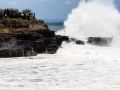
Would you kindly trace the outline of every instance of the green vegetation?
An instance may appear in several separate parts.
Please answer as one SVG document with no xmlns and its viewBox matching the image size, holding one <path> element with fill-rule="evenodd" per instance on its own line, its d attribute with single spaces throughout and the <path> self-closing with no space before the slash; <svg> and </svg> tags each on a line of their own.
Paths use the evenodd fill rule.
<svg viewBox="0 0 120 90">
<path fill-rule="evenodd" d="M 16 30 L 18 27 L 19 31 L 21 27 L 23 31 L 23 33 L 28 34 L 29 34 L 29 29 L 32 28 L 30 29 L 35 29 L 37 25 L 37 28 L 39 28 L 39 25 L 44 25 L 45 24 L 43 20 L 39 20 L 35 18 L 35 13 L 34 13 L 29 9 L 25 9 L 21 11 L 23 12 L 19 12 L 19 10 L 18 9 L 8 8 L 6 9 L 0 9 L 0 32 L 4 31 L 5 28 L 9 29 L 9 28 L 13 29 L 12 28 Z M 25 27 L 25 30 L 23 30 L 24 29 Z"/>
<path fill-rule="evenodd" d="M 23 19 L 19 18 L 2 18 L 1 21 L 2 24 L 6 26 L 9 24 L 19 24 L 23 22 Z"/>
<path fill-rule="evenodd" d="M 28 22 L 33 25 L 34 24 L 39 24 L 42 25 L 40 24 L 44 25 L 44 21 L 42 20 L 32 19 Z"/>
<path fill-rule="evenodd" d="M 44 21 L 42 20 L 33 19 L 29 20 L 24 20 L 20 18 L 2 18 L 1 20 L 1 24 L 3 24 L 3 26 L 8 27 L 10 27 L 20 25 L 24 25 L 28 24 L 29 26 L 29 24 L 36 25 L 36 24 L 40 25 L 44 25 Z"/>
<path fill-rule="evenodd" d="M 2 15 L 4 13 L 4 9 L 0 9 L 0 15 Z"/>
<path fill-rule="evenodd" d="M 22 10 L 22 13 L 29 14 L 30 13 L 34 14 L 33 13 L 30 9 L 26 9 Z"/>
<path fill-rule="evenodd" d="M 4 26 L 1 22 L 0 25 L 0 32 L 3 32 Z"/>
</svg>

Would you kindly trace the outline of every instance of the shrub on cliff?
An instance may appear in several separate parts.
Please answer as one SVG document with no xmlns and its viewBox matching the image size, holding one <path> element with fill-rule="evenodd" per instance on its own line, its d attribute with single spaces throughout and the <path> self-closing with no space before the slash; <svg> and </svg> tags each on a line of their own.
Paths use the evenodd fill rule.
<svg viewBox="0 0 120 90">
<path fill-rule="evenodd" d="M 0 32 L 3 32 L 4 26 L 1 22 L 0 25 Z"/>
<path fill-rule="evenodd" d="M 25 27 L 28 28 L 30 24 L 31 26 L 32 24 L 32 28 L 33 27 L 37 25 L 39 26 L 40 25 L 44 25 L 44 21 L 42 20 L 33 19 L 29 20 L 24 20 L 20 18 L 4 18 L 6 17 L 2 18 L 0 22 L 2 22 L 0 23 L 4 25 L 4 27 L 10 27 L 17 28 L 21 28 Z"/>
<path fill-rule="evenodd" d="M 38 20 L 38 24 L 39 23 L 43 25 L 45 24 L 44 21 L 45 20 Z"/>
<path fill-rule="evenodd" d="M 27 28 L 32 29 L 36 29 L 37 27 L 37 29 L 44 25 L 44 21 L 43 20 L 39 20 L 35 18 L 35 12 L 33 15 L 33 12 L 29 9 L 25 9 L 21 12 L 20 13 L 18 9 L 8 8 L 6 9 L 0 9 L 0 22 L 1 26 L 0 26 L 1 30 L 3 28 L 3 29 L 8 28 L 6 29 L 12 28 L 16 29 L 14 30 L 21 28 L 25 28 L 26 29 Z M 28 33 L 26 30 L 23 32 L 27 33 L 26 32 Z M 1 27 L 2 26 L 3 24 L 3 27 Z"/>
<path fill-rule="evenodd" d="M 4 9 L 0 9 L 0 15 L 3 15 L 4 11 Z"/>
<path fill-rule="evenodd" d="M 12 24 L 19 24 L 23 23 L 23 19 L 19 18 L 9 18 L 9 22 Z"/>
<path fill-rule="evenodd" d="M 33 12 L 29 9 L 25 9 L 21 11 L 23 12 L 22 13 L 28 14 Z"/>
<path fill-rule="evenodd" d="M 27 27 L 25 26 L 29 27 L 29 25 L 28 21 L 24 20 L 20 18 L 3 18 L 2 17 L 1 22 L 4 26 L 5 27 L 9 27 L 18 28 Z"/>
<path fill-rule="evenodd" d="M 28 22 L 31 24 L 40 24 L 44 25 L 44 21 L 42 20 L 32 19 Z"/>
<path fill-rule="evenodd" d="M 3 18 L 2 17 L 1 22 L 4 26 L 8 26 L 6 25 L 10 24 L 9 19 L 7 18 Z"/>
<path fill-rule="evenodd" d="M 28 22 L 30 23 L 30 28 L 40 28 L 40 25 L 44 25 L 45 24 L 43 20 L 32 19 Z"/>
</svg>

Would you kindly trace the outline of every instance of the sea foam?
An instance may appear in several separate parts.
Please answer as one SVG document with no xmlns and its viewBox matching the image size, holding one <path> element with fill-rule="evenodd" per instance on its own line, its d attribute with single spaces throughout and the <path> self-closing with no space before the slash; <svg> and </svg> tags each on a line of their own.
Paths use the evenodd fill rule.
<svg viewBox="0 0 120 90">
<path fill-rule="evenodd" d="M 88 37 L 113 37 L 113 46 L 120 46 L 119 42 L 120 34 L 120 13 L 116 7 L 113 0 L 81 0 L 77 8 L 73 9 L 71 13 L 69 14 L 67 19 L 64 23 L 65 29 L 57 32 L 57 34 L 60 34 L 65 35 L 79 39 L 84 40 Z"/>
</svg>

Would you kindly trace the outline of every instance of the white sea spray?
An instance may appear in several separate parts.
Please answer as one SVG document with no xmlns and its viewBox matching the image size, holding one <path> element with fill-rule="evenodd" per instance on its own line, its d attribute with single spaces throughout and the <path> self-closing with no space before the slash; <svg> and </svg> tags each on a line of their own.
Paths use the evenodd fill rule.
<svg viewBox="0 0 120 90">
<path fill-rule="evenodd" d="M 113 37 L 113 42 L 114 40 L 113 46 L 120 46 L 119 42 L 120 36 L 120 13 L 116 7 L 113 0 L 82 0 L 79 4 L 77 8 L 73 9 L 71 13 L 69 14 L 67 19 L 64 23 L 65 27 L 65 35 L 79 39 L 84 40 L 88 37 Z M 62 30 L 60 31 L 58 31 L 57 34 L 61 34 L 64 35 L 64 31 Z"/>
<path fill-rule="evenodd" d="M 120 88 L 120 48 L 115 46 L 111 47 L 107 47 L 95 46 L 87 44 L 83 45 L 77 45 L 73 42 L 69 43 L 63 42 L 61 47 L 59 49 L 56 54 L 39 54 L 38 56 L 30 57 L 8 58 L 0 58 L 0 90 L 119 90 Z M 68 19 L 65 22 L 65 35 L 70 35 L 68 36 L 72 37 L 85 40 L 84 39 L 87 37 L 92 36 L 109 36 L 115 38 L 114 40 L 118 41 L 119 37 L 119 12 L 115 7 L 112 0 L 83 0 L 85 1 L 81 1 L 77 8 L 72 11 L 70 15 L 69 13 Z M 64 36 L 64 29 L 63 31 L 57 32 L 57 34 L 63 34 Z M 120 44 L 115 44 L 115 41 L 114 44 L 118 46 Z"/>
</svg>

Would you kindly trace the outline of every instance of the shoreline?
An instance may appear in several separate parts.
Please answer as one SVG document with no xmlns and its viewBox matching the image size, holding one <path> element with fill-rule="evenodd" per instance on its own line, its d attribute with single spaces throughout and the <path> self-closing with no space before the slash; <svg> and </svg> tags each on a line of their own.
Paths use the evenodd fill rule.
<svg viewBox="0 0 120 90">
<path fill-rule="evenodd" d="M 49 27 L 48 29 L 46 24 L 45 26 L 47 27 L 45 29 L 41 28 L 32 30 L 27 29 L 29 30 L 28 34 L 26 31 L 26 33 L 22 31 L 23 30 L 7 33 L 0 33 L 0 58 L 6 58 L 15 57 L 32 56 L 36 56 L 38 54 L 42 53 L 46 53 L 52 54 L 56 53 L 56 52 L 61 45 L 63 41 L 67 41 L 70 39 L 67 36 L 55 35 L 55 32 L 50 30 L 49 31 Z M 47 49 L 47 52 L 46 51 Z"/>
</svg>

